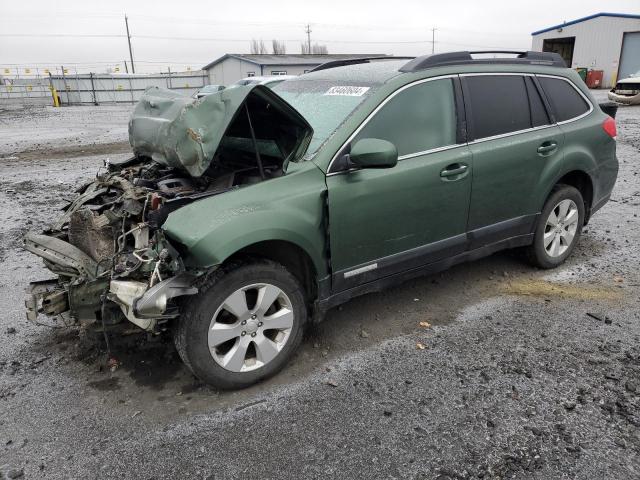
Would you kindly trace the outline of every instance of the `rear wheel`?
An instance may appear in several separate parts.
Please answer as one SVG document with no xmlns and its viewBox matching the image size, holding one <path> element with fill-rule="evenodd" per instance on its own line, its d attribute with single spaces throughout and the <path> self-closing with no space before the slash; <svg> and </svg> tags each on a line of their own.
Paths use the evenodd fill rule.
<svg viewBox="0 0 640 480">
<path fill-rule="evenodd" d="M 305 300 L 298 280 L 283 267 L 271 261 L 257 261 L 250 264 L 236 265 L 216 271 L 201 287 L 198 296 L 189 298 L 179 322 L 175 335 L 176 347 L 185 364 L 203 381 L 214 386 L 225 389 L 246 387 L 278 372 L 287 362 L 300 344 L 307 315 Z"/>
<path fill-rule="evenodd" d="M 533 243 L 529 248 L 529 257 L 533 264 L 541 268 L 547 269 L 556 267 L 564 262 L 572 252 L 580 236 L 584 220 L 585 209 L 582 195 L 576 188 L 566 185 L 557 185 L 549 197 L 537 222 Z"/>
</svg>

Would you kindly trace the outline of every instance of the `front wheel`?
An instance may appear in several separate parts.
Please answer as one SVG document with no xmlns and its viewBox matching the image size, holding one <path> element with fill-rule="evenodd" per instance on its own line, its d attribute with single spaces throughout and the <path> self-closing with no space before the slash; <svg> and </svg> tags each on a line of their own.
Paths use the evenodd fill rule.
<svg viewBox="0 0 640 480">
<path fill-rule="evenodd" d="M 282 266 L 270 261 L 257 261 L 252 263 L 224 267 L 213 273 L 204 283 L 195 297 L 190 297 L 177 326 L 175 341 L 178 352 L 185 363 L 199 379 L 213 386 L 226 389 L 233 389 L 246 387 L 278 372 L 292 356 L 300 343 L 307 318 L 305 300 L 299 281 Z"/>
<path fill-rule="evenodd" d="M 552 192 L 546 203 L 538 220 L 536 227 L 533 244 L 529 248 L 529 257 L 532 263 L 536 266 L 547 269 L 553 268 L 563 263 L 572 252 L 580 236 L 584 222 L 585 210 L 582 194 L 576 188 L 566 185 L 558 185 Z"/>
</svg>

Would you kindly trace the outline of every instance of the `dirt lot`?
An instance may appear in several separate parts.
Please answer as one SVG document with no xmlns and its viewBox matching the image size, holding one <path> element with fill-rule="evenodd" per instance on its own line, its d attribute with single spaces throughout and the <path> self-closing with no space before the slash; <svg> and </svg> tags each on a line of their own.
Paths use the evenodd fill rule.
<svg viewBox="0 0 640 480">
<path fill-rule="evenodd" d="M 23 288 L 30 281 L 49 277 L 40 260 L 18 248 L 24 231 L 39 229 L 54 216 L 82 179 L 94 174 L 104 159 L 124 156 L 128 107 L 76 109 L 0 110 L 0 237 L 0 472 L 9 477 L 23 473 L 24 478 L 138 478 L 142 480 L 168 478 L 371 478 L 464 479 L 468 478 L 605 479 L 640 478 L 640 164 L 640 107 L 620 108 L 618 116 L 620 175 L 612 200 L 593 219 L 569 263 L 554 271 L 538 271 L 527 266 L 516 253 L 506 252 L 386 291 L 357 299 L 330 313 L 327 321 L 310 333 L 292 365 L 272 380 L 240 392 L 218 392 L 199 384 L 182 366 L 170 343 L 133 340 L 114 346 L 121 367 L 113 372 L 105 367 L 106 353 L 80 332 L 27 324 L 23 311 Z"/>
</svg>

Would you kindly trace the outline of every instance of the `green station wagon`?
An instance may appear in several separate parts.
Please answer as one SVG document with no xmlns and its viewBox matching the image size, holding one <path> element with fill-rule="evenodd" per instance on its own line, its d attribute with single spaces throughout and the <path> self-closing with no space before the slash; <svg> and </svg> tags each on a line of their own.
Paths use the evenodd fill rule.
<svg viewBox="0 0 640 480">
<path fill-rule="evenodd" d="M 153 334 L 172 332 L 179 355 L 200 380 L 221 388 L 241 388 L 280 371 L 299 346 L 306 326 L 322 319 L 327 310 L 351 298 L 507 248 L 524 247 L 534 265 L 543 268 L 557 267 L 569 257 L 591 215 L 608 201 L 618 173 L 615 120 L 603 112 L 576 73 L 567 68 L 556 53 L 523 52 L 491 58 L 465 51 L 410 59 L 384 58 L 334 62 L 271 89 L 258 85 L 226 89 L 198 100 L 157 88 L 148 89 L 131 116 L 129 134 L 134 156 L 125 162 L 107 165 L 65 208 L 62 217 L 43 232 L 26 235 L 24 248 L 42 257 L 56 279 L 31 283 L 26 303 L 28 319 L 43 313 L 66 325 L 78 325 L 111 335 L 133 326 Z"/>
</svg>

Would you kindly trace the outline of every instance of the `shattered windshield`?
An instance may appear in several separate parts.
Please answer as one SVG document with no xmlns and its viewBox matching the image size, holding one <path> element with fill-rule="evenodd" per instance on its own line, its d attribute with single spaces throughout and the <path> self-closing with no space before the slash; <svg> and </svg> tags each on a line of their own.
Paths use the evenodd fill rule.
<svg viewBox="0 0 640 480">
<path fill-rule="evenodd" d="M 314 133 L 306 155 L 308 157 L 312 156 L 322 145 L 344 122 L 357 108 L 379 85 L 378 83 L 356 82 L 329 80 L 308 80 L 301 78 L 284 82 L 273 89 L 299 112 L 312 126 Z"/>
</svg>

